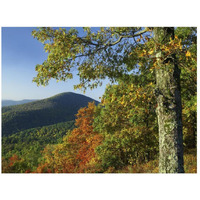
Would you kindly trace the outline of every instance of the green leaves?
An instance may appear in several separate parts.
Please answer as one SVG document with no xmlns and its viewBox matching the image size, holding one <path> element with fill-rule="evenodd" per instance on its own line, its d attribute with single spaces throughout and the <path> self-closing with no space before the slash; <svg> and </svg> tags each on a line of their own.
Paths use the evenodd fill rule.
<svg viewBox="0 0 200 200">
<path fill-rule="evenodd" d="M 146 79 L 146 83 L 143 84 L 142 88 L 138 86 L 142 83 L 139 81 L 134 84 L 127 84 L 121 83 L 117 85 L 108 86 L 104 95 L 101 103 L 96 110 L 96 116 L 94 120 L 94 126 L 96 131 L 101 133 L 104 137 L 103 144 L 97 148 L 97 152 L 102 160 L 102 164 L 106 170 L 108 167 L 114 167 L 117 169 L 128 164 L 133 163 L 147 156 L 151 157 L 150 154 L 156 157 L 158 149 L 158 143 L 157 126 L 155 110 L 155 99 L 152 92 L 152 82 L 148 83 L 148 79 Z"/>
<path fill-rule="evenodd" d="M 158 151 L 158 131 L 155 111 L 156 107 L 155 98 L 153 92 L 155 88 L 155 72 L 159 67 L 157 61 L 162 62 L 164 67 L 169 67 L 168 61 L 175 53 L 181 70 L 181 83 L 183 103 L 183 115 L 184 135 L 193 132 L 195 134 L 196 120 L 196 72 L 197 68 L 196 43 L 196 28 L 176 28 L 174 39 L 164 38 L 168 42 L 163 42 L 163 38 L 158 36 L 155 46 L 155 41 L 152 37 L 152 30 L 138 27 L 116 27 L 93 29 L 95 28 L 84 27 L 84 35 L 80 35 L 76 29 L 67 30 L 63 29 L 42 28 L 32 33 L 35 37 L 44 44 L 44 48 L 48 55 L 47 61 L 40 65 L 36 66 L 38 74 L 34 81 L 39 85 L 47 85 L 50 79 L 54 78 L 59 81 L 73 78 L 72 69 L 77 68 L 80 81 L 74 88 L 84 90 L 88 88 L 92 89 L 102 84 L 102 80 L 108 77 L 112 83 L 117 83 L 118 85 L 108 86 L 102 100 L 101 105 L 96 108 L 96 116 L 94 120 L 94 124 L 95 130 L 103 135 L 104 139 L 103 144 L 96 149 L 105 168 L 113 167 L 118 168 L 137 161 L 154 158 Z M 156 58 L 155 51 L 163 51 L 158 60 Z"/>
<path fill-rule="evenodd" d="M 44 44 L 44 49 L 48 54 L 47 60 L 42 63 L 40 67 L 36 67 L 37 75 L 33 80 L 35 82 L 39 85 L 47 85 L 50 79 L 53 78 L 57 80 L 66 80 L 72 78 L 72 74 L 71 69 L 77 67 L 79 71 L 80 81 L 76 88 L 80 88 L 80 85 L 84 90 L 88 87 L 91 89 L 101 84 L 101 80 L 107 77 L 114 82 L 123 79 L 128 76 L 128 71 L 132 70 L 137 63 L 137 62 L 131 67 L 127 65 L 129 61 L 126 57 L 129 53 L 135 49 L 132 42 L 135 33 L 136 34 L 143 29 L 139 28 L 116 28 L 113 27 L 109 28 L 83 28 L 85 32 L 85 35 L 80 35 L 76 29 L 72 28 L 68 31 L 63 28 L 56 29 L 47 27 L 48 28 L 40 28 L 32 32 L 33 36 Z"/>
</svg>

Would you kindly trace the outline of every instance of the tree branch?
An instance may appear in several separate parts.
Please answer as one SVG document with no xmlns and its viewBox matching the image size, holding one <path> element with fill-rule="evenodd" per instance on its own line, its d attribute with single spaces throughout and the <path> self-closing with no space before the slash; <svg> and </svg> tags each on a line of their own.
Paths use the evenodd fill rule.
<svg viewBox="0 0 200 200">
<path fill-rule="evenodd" d="M 112 46 L 118 43 L 124 38 L 133 38 L 143 34 L 144 33 L 148 31 L 148 30 L 147 26 L 145 29 L 133 35 L 121 35 L 118 40 L 113 43 L 112 43 L 107 46 Z"/>
</svg>

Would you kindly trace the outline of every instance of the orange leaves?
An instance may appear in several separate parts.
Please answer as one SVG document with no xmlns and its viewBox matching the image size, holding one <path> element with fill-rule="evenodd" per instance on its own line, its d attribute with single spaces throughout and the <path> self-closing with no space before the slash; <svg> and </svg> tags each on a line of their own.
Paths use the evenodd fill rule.
<svg viewBox="0 0 200 200">
<path fill-rule="evenodd" d="M 141 40 L 141 38 L 139 38 L 135 41 L 140 42 Z"/>
<path fill-rule="evenodd" d="M 8 159 L 4 159 L 2 156 L 2 172 L 5 173 L 20 173 L 24 172 L 28 169 L 25 163 L 24 164 L 24 159 L 19 157 L 18 155 L 14 154 Z"/>
<path fill-rule="evenodd" d="M 86 170 L 87 170 L 88 166 L 89 166 L 90 160 L 95 158 L 95 148 L 101 143 L 102 139 L 102 138 L 99 134 L 94 132 L 93 129 L 92 122 L 93 124 L 93 118 L 94 110 L 95 106 L 94 103 L 89 103 L 87 108 L 81 108 L 78 112 L 77 116 L 76 123 L 77 128 L 73 130 L 71 134 L 68 139 L 68 141 L 71 145 L 73 149 L 73 152 L 76 152 L 75 156 L 78 161 L 78 172 L 82 172 Z"/>
<path fill-rule="evenodd" d="M 163 51 L 170 53 L 175 53 L 175 51 L 182 50 L 182 46 L 181 41 L 182 43 L 181 39 L 179 39 L 176 35 L 174 39 L 170 38 L 170 40 L 167 44 L 163 45 L 162 44 L 159 48 Z"/>
<path fill-rule="evenodd" d="M 96 170 L 95 166 L 97 159 L 95 152 L 95 148 L 100 144 L 102 140 L 102 136 L 97 133 L 93 131 L 93 125 L 92 127 L 93 122 L 95 105 L 94 102 L 88 104 L 88 107 L 82 108 L 78 111 L 76 122 L 77 128 L 73 129 L 72 131 L 67 133 L 67 135 L 63 138 L 63 142 L 61 144 L 53 145 L 47 145 L 43 153 L 44 162 L 40 164 L 36 172 L 41 173 L 41 172 L 60 173 L 73 173 L 92 172 L 92 170 Z"/>
<path fill-rule="evenodd" d="M 18 156 L 15 154 L 13 156 L 9 158 L 10 163 L 9 164 L 10 167 L 14 165 L 14 163 L 20 160 Z"/>
</svg>

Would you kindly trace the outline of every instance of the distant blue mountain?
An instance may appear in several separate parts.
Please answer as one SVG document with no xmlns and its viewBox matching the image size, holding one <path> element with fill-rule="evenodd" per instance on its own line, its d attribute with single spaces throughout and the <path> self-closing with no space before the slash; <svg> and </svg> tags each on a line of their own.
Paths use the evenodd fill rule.
<svg viewBox="0 0 200 200">
<path fill-rule="evenodd" d="M 10 106 L 15 105 L 23 104 L 31 102 L 36 101 L 36 99 L 32 100 L 26 99 L 18 101 L 10 100 L 2 100 L 2 107 L 6 106 Z"/>
</svg>

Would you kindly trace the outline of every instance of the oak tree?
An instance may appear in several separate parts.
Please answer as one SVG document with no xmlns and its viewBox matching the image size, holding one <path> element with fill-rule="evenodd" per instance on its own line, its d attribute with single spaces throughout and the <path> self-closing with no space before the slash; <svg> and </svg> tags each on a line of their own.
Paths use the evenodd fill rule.
<svg viewBox="0 0 200 200">
<path fill-rule="evenodd" d="M 159 169 L 161 173 L 175 173 L 184 172 L 183 163 L 183 146 L 182 123 L 182 113 L 181 98 L 180 77 L 181 71 L 177 56 L 182 53 L 184 49 L 179 38 L 174 35 L 174 28 L 170 27 L 143 28 L 137 27 L 119 28 L 115 27 L 95 29 L 93 28 L 84 28 L 84 34 L 80 35 L 78 31 L 72 28 L 68 31 L 64 28 L 56 29 L 47 27 L 33 31 L 33 36 L 43 43 L 45 51 L 48 53 L 48 59 L 41 64 L 36 66 L 37 76 L 33 80 L 39 85 L 47 85 L 50 79 L 53 78 L 59 81 L 73 78 L 73 69 L 77 69 L 77 73 L 80 78 L 80 83 L 74 87 L 83 89 L 96 87 L 102 84 L 102 80 L 108 77 L 112 82 L 125 81 L 130 81 L 137 74 L 139 78 L 142 70 L 148 73 L 155 73 L 155 79 L 156 83 L 155 94 L 157 102 L 157 113 L 159 132 Z M 190 57 L 190 52 L 186 52 L 185 56 Z"/>
</svg>

